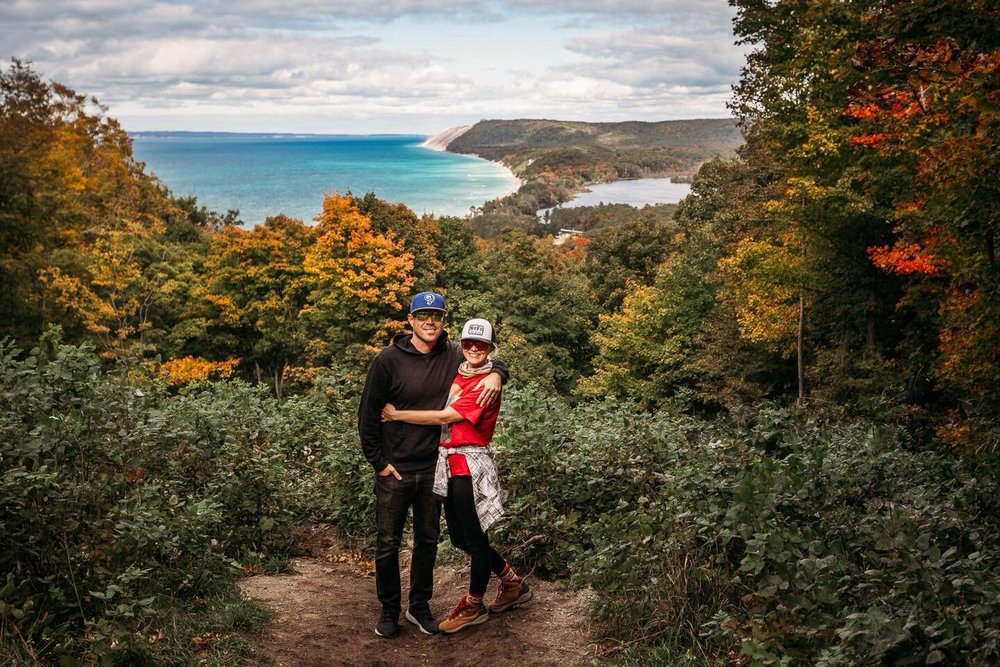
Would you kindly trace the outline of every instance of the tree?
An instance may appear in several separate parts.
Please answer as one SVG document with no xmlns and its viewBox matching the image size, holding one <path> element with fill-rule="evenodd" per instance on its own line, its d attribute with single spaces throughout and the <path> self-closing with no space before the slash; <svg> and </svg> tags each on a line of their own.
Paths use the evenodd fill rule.
<svg viewBox="0 0 1000 667">
<path fill-rule="evenodd" d="M 948 443 L 963 451 L 987 448 L 999 430 L 993 418 L 1000 410 L 994 387 L 1000 373 L 1000 267 L 997 256 L 1000 155 L 1000 112 L 995 100 L 1000 81 L 1000 15 L 982 3 L 923 0 L 905 6 L 889 5 L 868 15 L 877 33 L 857 46 L 853 63 L 862 74 L 862 83 L 855 87 L 845 114 L 855 121 L 853 140 L 863 164 L 896 164 L 897 181 L 890 194 L 893 207 L 892 239 L 868 249 L 873 264 L 902 282 L 907 293 L 900 304 L 913 310 L 926 326 L 937 328 L 937 350 L 924 350 L 919 361 L 933 365 L 937 388 L 953 401 L 948 420 L 940 431 Z"/>
<path fill-rule="evenodd" d="M 103 226 L 86 232 L 80 247 L 52 252 L 50 266 L 39 270 L 39 276 L 48 293 L 63 310 L 89 333 L 98 337 L 106 356 L 113 356 L 130 341 L 140 341 L 152 325 L 151 309 L 166 281 L 165 275 L 140 259 L 141 247 L 150 241 L 152 236 L 163 229 L 161 225 L 151 226 L 122 221 L 117 227 Z"/>
<path fill-rule="evenodd" d="M 150 325 L 150 310 L 160 278 L 140 261 L 137 248 L 163 231 L 163 216 L 172 208 L 163 190 L 132 157 L 130 137 L 96 100 L 87 98 L 58 83 L 44 84 L 29 66 L 15 59 L 0 81 L 0 200 L 0 332 L 21 336 L 36 336 L 44 320 L 60 320 L 69 332 L 100 335 L 109 353 L 131 336 L 141 338 Z"/>
<path fill-rule="evenodd" d="M 470 220 L 448 217 L 439 219 L 441 234 L 438 252 L 444 268 L 438 277 L 438 284 L 447 298 L 449 309 L 449 317 L 456 326 L 473 317 L 483 317 L 483 313 L 490 311 L 484 255 Z"/>
<path fill-rule="evenodd" d="M 674 240 L 679 231 L 675 223 L 659 218 L 649 210 L 634 212 L 631 219 L 612 227 L 604 227 L 589 236 L 584 271 L 602 311 L 610 312 L 619 308 L 629 290 L 628 283 L 647 285 L 653 281 L 658 267 L 671 251 Z"/>
<path fill-rule="evenodd" d="M 280 215 L 267 218 L 264 224 L 247 230 L 234 226 L 226 226 L 214 237 L 210 254 L 206 264 L 206 287 L 202 297 L 214 308 L 213 334 L 220 338 L 220 355 L 240 357 L 255 374 L 258 381 L 267 376 L 278 398 L 282 397 L 287 372 L 292 366 L 304 363 L 308 338 L 302 316 L 312 289 L 310 278 L 304 266 L 306 256 L 319 237 L 319 228 L 306 225 L 300 220 Z"/>
<path fill-rule="evenodd" d="M 191 302 L 178 288 L 180 283 L 194 284 L 195 257 L 203 254 L 205 229 L 194 222 L 194 212 L 184 208 L 133 158 L 131 138 L 95 99 L 89 99 L 57 83 L 44 83 L 29 66 L 16 60 L 0 77 L 0 229 L 0 334 L 30 339 L 37 335 L 45 322 L 59 322 L 70 339 L 93 338 L 107 358 L 124 352 L 152 354 L 157 343 L 164 343 L 183 312 L 182 303 Z"/>
<path fill-rule="evenodd" d="M 866 249 L 890 239 L 891 226 L 889 193 L 896 183 L 897 165 L 884 164 L 872 169 L 859 168 L 852 119 L 843 112 L 861 77 L 851 61 L 857 45 L 875 34 L 867 15 L 875 3 L 804 2 L 790 1 L 771 4 L 737 0 L 736 30 L 743 43 L 758 45 L 748 59 L 733 103 L 749 140 L 741 155 L 767 181 L 765 202 L 749 211 L 755 223 L 747 231 L 748 240 L 731 246 L 730 270 L 739 264 L 735 257 L 753 247 L 787 250 L 776 266 L 796 266 L 801 318 L 787 313 L 783 320 L 803 323 L 796 331 L 800 375 L 812 376 L 821 394 L 838 385 L 854 384 L 856 374 L 885 365 L 877 359 L 892 352 L 897 340 L 894 306 L 898 297 L 897 283 L 872 269 Z M 786 291 L 736 307 L 736 312 L 776 312 L 780 302 L 790 298 Z M 743 290 L 748 298 L 755 292 Z"/>
<path fill-rule="evenodd" d="M 597 311 L 580 268 L 580 260 L 564 253 L 548 239 L 536 239 L 519 230 L 509 229 L 487 248 L 485 266 L 489 288 L 490 312 L 480 314 L 495 323 L 505 361 L 517 370 L 516 381 L 535 382 L 548 389 L 567 393 L 572 391 L 579 377 L 589 371 L 593 350 L 590 335 L 595 323 Z"/>
<path fill-rule="evenodd" d="M 731 304 L 719 294 L 725 285 L 718 265 L 728 249 L 746 237 L 749 216 L 745 212 L 760 204 L 763 197 L 758 175 L 742 160 L 714 160 L 705 164 L 693 180 L 691 194 L 680 203 L 670 227 L 674 232 L 651 281 L 630 283 L 625 289 L 621 309 L 603 313 L 594 340 L 598 350 L 593 375 L 581 382 L 581 393 L 597 396 L 611 394 L 634 399 L 651 407 L 678 398 L 695 407 L 712 408 L 758 397 L 764 392 L 754 384 L 771 384 L 772 369 L 781 361 L 757 345 L 740 336 Z"/>
<path fill-rule="evenodd" d="M 43 223 L 47 217 L 42 209 L 40 191 L 44 186 L 37 166 L 53 133 L 51 111 L 53 92 L 50 86 L 41 81 L 29 66 L 15 59 L 9 69 L 0 74 L 0 172 L 3 176 L 0 180 L 0 335 L 12 335 L 23 340 L 35 337 L 41 332 L 41 315 L 39 304 L 31 297 L 40 290 L 35 273 L 44 261 L 45 249 L 51 245 L 52 227 Z"/>
<path fill-rule="evenodd" d="M 399 329 L 400 315 L 415 285 L 413 255 L 407 252 L 402 241 L 391 231 L 380 233 L 374 229 L 370 218 L 363 213 L 350 195 L 324 196 L 323 209 L 316 219 L 316 242 L 310 247 L 303 260 L 303 269 L 307 278 L 309 301 L 301 313 L 308 323 L 310 334 L 308 357 L 312 363 L 324 364 L 340 359 L 361 366 L 386 343 L 391 333 Z"/>
<path fill-rule="evenodd" d="M 444 269 L 439 253 L 442 231 L 437 219 L 430 215 L 418 216 L 410 209 L 403 204 L 391 204 L 376 197 L 375 193 L 369 192 L 363 198 L 354 200 L 359 212 L 370 219 L 373 231 L 381 235 L 387 235 L 391 233 L 413 259 L 413 266 L 411 273 L 415 280 L 414 289 L 419 291 L 436 288 L 439 275 Z"/>
</svg>

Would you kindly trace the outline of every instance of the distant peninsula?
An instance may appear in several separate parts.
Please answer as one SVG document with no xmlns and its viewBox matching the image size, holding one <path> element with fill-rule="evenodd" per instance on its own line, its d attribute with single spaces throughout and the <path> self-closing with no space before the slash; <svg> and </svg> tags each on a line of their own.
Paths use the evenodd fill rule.
<svg viewBox="0 0 1000 667">
<path fill-rule="evenodd" d="M 730 157 L 744 141 L 734 119 L 701 119 L 640 122 L 595 123 L 541 119 L 483 120 L 473 125 L 450 128 L 428 139 L 424 145 L 434 149 L 477 156 L 503 164 L 522 180 L 521 188 L 515 193 L 486 205 L 485 209 L 500 210 L 519 215 L 533 215 L 536 210 L 564 202 L 588 185 L 636 178 L 669 177 L 677 181 L 689 181 L 703 163 L 717 156 Z"/>
</svg>

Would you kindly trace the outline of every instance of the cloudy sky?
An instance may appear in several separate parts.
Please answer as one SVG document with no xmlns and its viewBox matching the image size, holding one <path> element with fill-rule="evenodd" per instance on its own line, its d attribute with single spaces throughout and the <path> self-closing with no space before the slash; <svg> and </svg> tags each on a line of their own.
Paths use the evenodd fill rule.
<svg viewBox="0 0 1000 667">
<path fill-rule="evenodd" d="M 0 47 L 10 56 L 32 61 L 40 75 L 99 98 L 128 130 L 195 130 L 340 133 L 431 133 L 486 118 L 548 118 L 591 121 L 652 120 L 728 117 L 725 105 L 743 60 L 743 47 L 733 46 L 732 9 L 722 0 L 237 0 L 5 0 L 0 5 Z"/>
</svg>

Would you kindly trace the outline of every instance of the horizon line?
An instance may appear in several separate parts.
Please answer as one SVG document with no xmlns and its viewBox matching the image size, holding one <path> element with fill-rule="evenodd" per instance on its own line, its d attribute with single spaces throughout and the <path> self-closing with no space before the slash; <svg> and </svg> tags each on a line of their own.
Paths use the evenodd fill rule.
<svg viewBox="0 0 1000 667">
<path fill-rule="evenodd" d="M 409 137 L 432 136 L 427 134 L 414 132 L 404 133 L 390 133 L 386 132 L 364 133 L 332 133 L 298 132 L 250 131 L 189 130 L 125 130 L 130 135 L 153 134 L 203 134 L 226 135 L 254 135 L 302 137 Z"/>
</svg>

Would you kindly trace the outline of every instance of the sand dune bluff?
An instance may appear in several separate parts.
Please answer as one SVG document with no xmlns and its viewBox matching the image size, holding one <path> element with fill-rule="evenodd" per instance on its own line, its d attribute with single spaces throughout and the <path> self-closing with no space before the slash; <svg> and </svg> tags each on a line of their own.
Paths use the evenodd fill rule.
<svg viewBox="0 0 1000 667">
<path fill-rule="evenodd" d="M 470 129 L 472 126 L 460 126 L 449 128 L 432 137 L 428 138 L 423 144 L 425 147 L 440 151 L 444 151 L 450 143 Z"/>
</svg>

